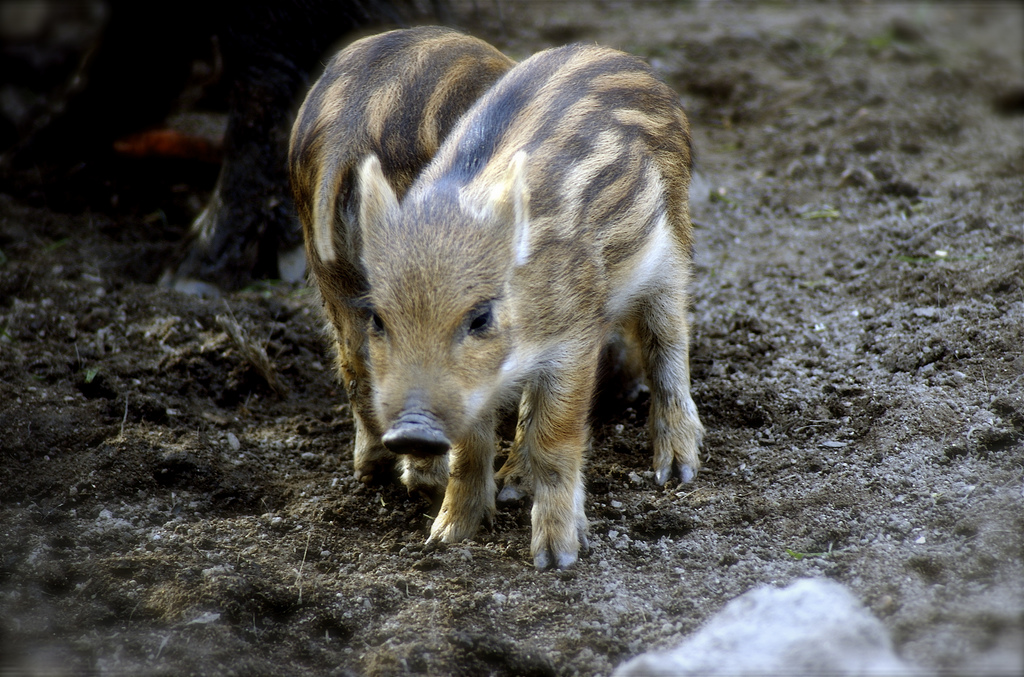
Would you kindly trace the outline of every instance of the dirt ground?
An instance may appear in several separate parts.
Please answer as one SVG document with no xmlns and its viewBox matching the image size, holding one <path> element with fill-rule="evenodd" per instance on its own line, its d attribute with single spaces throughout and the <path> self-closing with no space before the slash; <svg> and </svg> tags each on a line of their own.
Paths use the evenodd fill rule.
<svg viewBox="0 0 1024 677">
<path fill-rule="evenodd" d="M 1020 657 L 1024 629 L 1024 10 L 1017 3 L 886 3 L 538 2 L 457 3 L 452 17 L 518 59 L 547 46 L 581 40 L 609 44 L 645 56 L 681 95 L 691 118 L 700 174 L 692 192 L 698 240 L 693 298 L 693 390 L 706 429 L 705 466 L 692 484 L 657 488 L 649 469 L 644 392 L 632 400 L 612 381 L 598 404 L 586 473 L 592 550 L 569 572 L 536 573 L 529 557 L 529 504 L 504 506 L 491 530 L 458 545 L 427 550 L 428 507 L 396 485 L 364 486 L 352 478 L 352 421 L 308 293 L 301 284 L 273 283 L 207 301 L 162 289 L 155 283 L 212 184 L 215 171 L 159 161 L 123 160 L 106 175 L 57 189 L 7 190 L 0 203 L 0 671 L 36 674 L 322 674 L 601 675 L 643 650 L 673 646 L 731 599 L 754 587 L 809 576 L 830 577 L 848 586 L 890 628 L 900 655 L 917 665 L 954 674 L 998 674 Z M 233 325 L 269 355 L 280 383 L 275 390 L 227 331 Z"/>
</svg>

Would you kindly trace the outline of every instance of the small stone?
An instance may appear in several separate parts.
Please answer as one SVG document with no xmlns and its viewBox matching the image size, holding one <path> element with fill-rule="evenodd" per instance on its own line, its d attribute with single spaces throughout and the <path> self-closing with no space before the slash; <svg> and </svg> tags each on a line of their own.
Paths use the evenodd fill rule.
<svg viewBox="0 0 1024 677">
<path fill-rule="evenodd" d="M 851 166 L 845 169 L 840 178 L 838 186 L 841 188 L 847 186 L 862 187 L 870 185 L 875 182 L 875 177 L 867 170 L 861 167 Z"/>
<path fill-rule="evenodd" d="M 198 624 L 208 624 L 213 623 L 219 620 L 221 616 L 221 614 L 217 612 L 205 612 L 187 623 L 187 625 Z"/>
</svg>

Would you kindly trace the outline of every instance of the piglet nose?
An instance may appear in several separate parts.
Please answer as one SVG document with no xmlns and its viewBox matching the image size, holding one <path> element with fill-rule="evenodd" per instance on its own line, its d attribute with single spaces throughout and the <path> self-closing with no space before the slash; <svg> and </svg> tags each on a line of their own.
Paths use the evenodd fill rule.
<svg viewBox="0 0 1024 677">
<path fill-rule="evenodd" d="M 427 414 L 416 412 L 410 412 L 402 414 L 396 422 L 382 435 L 382 442 L 387 449 L 397 454 L 407 454 L 417 456 L 432 456 L 447 453 L 451 445 L 450 441 L 440 429 L 433 417 Z"/>
</svg>

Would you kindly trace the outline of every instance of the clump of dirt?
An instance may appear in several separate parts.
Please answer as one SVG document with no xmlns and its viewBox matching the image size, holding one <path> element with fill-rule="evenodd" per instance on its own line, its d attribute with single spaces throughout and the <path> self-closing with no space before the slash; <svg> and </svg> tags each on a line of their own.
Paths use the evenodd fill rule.
<svg viewBox="0 0 1024 677">
<path fill-rule="evenodd" d="M 849 586 L 891 630 L 902 656 L 920 665 L 966 674 L 995 664 L 1024 630 L 1024 132 L 1013 88 L 1024 79 L 1022 12 L 1017 5 L 628 3 L 582 2 L 516 6 L 454 5 L 455 14 L 516 58 L 570 39 L 596 41 L 644 55 L 682 96 L 691 119 L 700 172 L 692 193 L 698 231 L 692 349 L 694 394 L 707 430 L 704 468 L 691 485 L 654 486 L 646 437 L 647 395 L 608 388 L 601 402 L 586 472 L 592 550 L 569 572 L 537 573 L 530 567 L 528 502 L 502 508 L 493 528 L 462 544 L 427 549 L 428 506 L 396 485 L 364 486 L 352 478 L 350 413 L 332 371 L 319 319 L 303 287 L 275 283 L 211 300 L 188 297 L 153 285 L 185 222 L 161 229 L 162 218 L 201 204 L 210 177 L 118 201 L 60 211 L 38 195 L 0 194 L 0 667 L 77 673 L 603 674 L 645 649 L 671 647 L 731 599 L 758 585 L 824 575 Z M 275 388 L 226 330 L 233 325 L 265 352 L 280 386 Z"/>
</svg>

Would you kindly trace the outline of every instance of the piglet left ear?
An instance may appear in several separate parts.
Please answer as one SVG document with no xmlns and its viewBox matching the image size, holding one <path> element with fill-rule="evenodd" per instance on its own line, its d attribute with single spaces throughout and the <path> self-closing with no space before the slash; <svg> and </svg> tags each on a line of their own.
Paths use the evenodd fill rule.
<svg viewBox="0 0 1024 677">
<path fill-rule="evenodd" d="M 490 193 L 489 210 L 494 214 L 503 216 L 512 222 L 512 239 L 511 244 L 515 265 L 524 265 L 528 259 L 530 253 L 529 230 L 529 189 L 526 181 L 528 156 L 525 151 L 519 150 L 512 158 L 507 168 Z"/>
<path fill-rule="evenodd" d="M 359 168 L 358 179 L 359 226 L 363 236 L 363 242 L 369 241 L 374 233 L 382 224 L 387 216 L 398 209 L 398 199 L 383 174 L 380 162 L 376 155 L 371 153 L 364 159 Z"/>
</svg>

